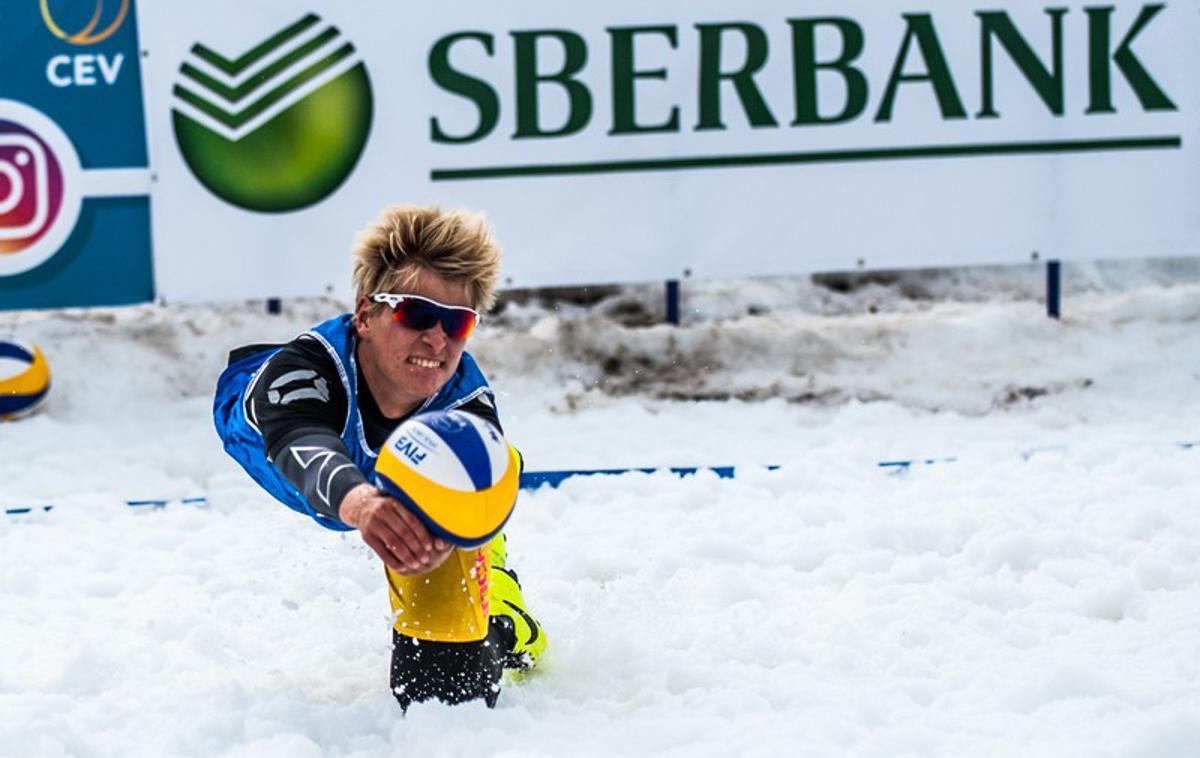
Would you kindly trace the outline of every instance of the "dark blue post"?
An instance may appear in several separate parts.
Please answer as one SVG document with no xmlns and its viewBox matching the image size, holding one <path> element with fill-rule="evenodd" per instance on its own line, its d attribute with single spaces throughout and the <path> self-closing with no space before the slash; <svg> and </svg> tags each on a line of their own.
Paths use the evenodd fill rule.
<svg viewBox="0 0 1200 758">
<path fill-rule="evenodd" d="M 281 298 L 268 298 L 266 302 L 266 310 L 269 315 L 279 315 L 281 312 Z"/>
<path fill-rule="evenodd" d="M 680 281 L 671 279 L 666 281 L 666 288 L 665 292 L 666 302 L 666 322 L 672 325 L 679 325 L 680 321 Z"/>
<path fill-rule="evenodd" d="M 1047 261 L 1047 279 L 1046 302 L 1048 316 L 1059 320 L 1061 312 L 1061 262 L 1057 260 Z"/>
</svg>

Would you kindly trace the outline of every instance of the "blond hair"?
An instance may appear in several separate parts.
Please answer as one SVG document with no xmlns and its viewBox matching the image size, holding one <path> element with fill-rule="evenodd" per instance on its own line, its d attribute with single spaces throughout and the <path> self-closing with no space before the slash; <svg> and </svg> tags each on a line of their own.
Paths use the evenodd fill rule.
<svg viewBox="0 0 1200 758">
<path fill-rule="evenodd" d="M 465 284 L 473 308 L 486 313 L 495 303 L 494 288 L 499 276 L 501 249 L 492 236 L 482 215 L 459 209 L 445 210 L 435 206 L 394 205 L 384 210 L 378 219 L 358 234 L 353 249 L 353 281 L 358 302 L 375 294 L 413 286 L 423 270 L 453 282 Z M 377 311 L 381 304 L 371 303 L 371 311 Z"/>
</svg>

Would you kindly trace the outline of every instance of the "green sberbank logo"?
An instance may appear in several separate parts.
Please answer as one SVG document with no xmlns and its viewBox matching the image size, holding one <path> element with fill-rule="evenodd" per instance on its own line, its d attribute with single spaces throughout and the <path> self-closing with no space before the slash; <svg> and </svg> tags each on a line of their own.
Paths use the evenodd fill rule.
<svg viewBox="0 0 1200 758">
<path fill-rule="evenodd" d="M 368 74 L 353 44 L 314 14 L 309 14 L 231 60 L 197 42 L 180 69 L 181 78 L 174 88 L 173 122 L 176 139 L 184 159 L 199 181 L 217 196 L 238 207 L 261 212 L 287 212 L 315 204 L 335 191 L 351 173 L 365 146 L 372 118 L 372 99 Z"/>
</svg>

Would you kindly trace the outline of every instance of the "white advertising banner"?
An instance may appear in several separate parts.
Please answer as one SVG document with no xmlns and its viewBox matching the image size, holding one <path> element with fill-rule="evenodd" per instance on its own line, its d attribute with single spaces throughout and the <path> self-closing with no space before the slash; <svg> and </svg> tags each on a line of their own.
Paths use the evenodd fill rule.
<svg viewBox="0 0 1200 758">
<path fill-rule="evenodd" d="M 874 268 L 1200 254 L 1200 2 L 1039 3 L 1022 0 L 707 1 L 564 3 L 545 0 L 464 0 L 444 6 L 379 0 L 311 3 L 156 0 L 140 5 L 151 163 L 157 173 L 152 198 L 156 290 L 167 302 L 348 292 L 352 235 L 389 203 L 407 202 L 469 207 L 486 213 L 506 251 L 504 284 L 511 287 Z"/>
</svg>

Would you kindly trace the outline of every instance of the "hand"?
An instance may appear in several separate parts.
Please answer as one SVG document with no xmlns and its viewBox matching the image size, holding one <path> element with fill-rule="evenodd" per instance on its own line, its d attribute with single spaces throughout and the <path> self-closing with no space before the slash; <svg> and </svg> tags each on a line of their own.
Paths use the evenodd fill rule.
<svg viewBox="0 0 1200 758">
<path fill-rule="evenodd" d="M 350 490 L 343 499 L 339 509 L 340 519 L 349 526 L 357 528 L 363 539 L 393 571 L 404 575 L 421 574 L 438 567 L 449 555 L 453 548 L 451 544 L 432 536 L 418 517 L 396 500 L 366 482 Z"/>
</svg>

